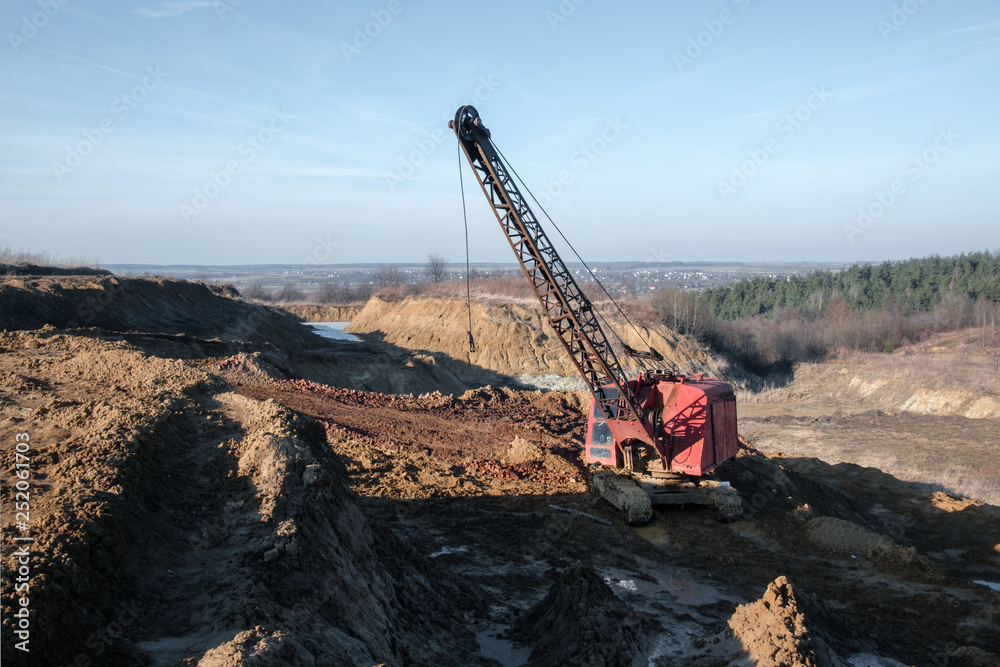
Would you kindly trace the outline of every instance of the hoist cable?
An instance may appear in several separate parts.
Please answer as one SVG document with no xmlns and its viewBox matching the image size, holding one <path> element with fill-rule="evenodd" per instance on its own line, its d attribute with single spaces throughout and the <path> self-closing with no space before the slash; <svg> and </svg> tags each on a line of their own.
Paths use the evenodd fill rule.
<svg viewBox="0 0 1000 667">
<path fill-rule="evenodd" d="M 587 264 L 531 191 L 498 147 L 491 141 L 493 147 L 507 165 L 513 175 L 517 178 L 545 216 L 556 230 L 564 241 L 618 311 L 631 327 L 639 339 L 652 352 L 652 348 L 646 343 L 636 327 L 597 277 L 593 270 Z M 623 346 L 628 347 L 608 323 L 609 328 L 613 334 Z M 595 308 L 595 313 L 601 314 Z M 606 319 L 601 316 L 606 323 Z"/>
<path fill-rule="evenodd" d="M 459 141 L 458 146 L 458 162 L 463 213 L 463 217 L 465 236 L 466 266 L 467 304 L 468 319 L 467 342 L 468 340 L 470 354 L 476 352 L 475 344 L 472 332 L 471 291 L 471 278 L 468 227 L 464 189 L 464 182 L 462 171 L 461 143 Z"/>
</svg>

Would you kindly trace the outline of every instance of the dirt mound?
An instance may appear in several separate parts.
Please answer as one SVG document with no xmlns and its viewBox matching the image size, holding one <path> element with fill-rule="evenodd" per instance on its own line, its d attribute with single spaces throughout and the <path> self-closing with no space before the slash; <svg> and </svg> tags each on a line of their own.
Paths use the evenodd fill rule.
<svg viewBox="0 0 1000 667">
<path fill-rule="evenodd" d="M 294 315 L 305 322 L 350 322 L 357 316 L 363 306 L 339 306 L 304 304 L 283 304 L 279 308 Z"/>
<path fill-rule="evenodd" d="M 854 523 L 833 517 L 814 517 L 807 522 L 806 533 L 813 543 L 835 554 L 852 556 L 861 555 L 871 558 L 880 556 L 890 553 L 896 547 L 891 540 L 881 535 L 876 534 Z"/>
<path fill-rule="evenodd" d="M 81 276 L 85 275 L 100 276 L 108 276 L 113 275 L 111 271 L 92 267 L 71 267 L 43 266 L 26 263 L 12 264 L 6 264 L 0 263 L 0 275 L 13 276 L 65 276 L 70 275 Z"/>
<path fill-rule="evenodd" d="M 286 313 L 240 300 L 234 289 L 193 282 L 163 278 L 131 278 L 97 275 L 98 276 L 8 277 L 0 281 L 0 320 L 6 330 L 40 329 L 47 324 L 62 329 L 88 328 L 95 327 L 106 330 L 188 336 L 205 340 L 242 341 L 261 346 L 269 343 L 285 350 L 316 347 L 321 339 Z"/>
<path fill-rule="evenodd" d="M 264 384 L 273 379 L 286 379 L 285 375 L 265 358 L 263 354 L 259 352 L 246 353 L 242 352 L 235 355 L 212 362 L 212 369 L 232 384 Z"/>
<path fill-rule="evenodd" d="M 618 599 L 607 584 L 590 568 L 577 561 L 566 569 L 552 586 L 544 599 L 526 612 L 511 629 L 510 635 L 522 643 L 533 646 L 529 664 L 537 667 L 571 665 L 587 665 L 597 667 L 629 667 L 644 654 L 649 645 L 650 629 L 656 624 L 651 619 L 634 611 L 625 603 Z"/>
<path fill-rule="evenodd" d="M 374 296 L 352 322 L 347 331 L 379 335 L 385 341 L 404 348 L 445 354 L 452 360 L 466 363 L 457 367 L 456 374 L 468 380 L 479 380 L 480 368 L 519 378 L 526 383 L 549 386 L 540 378 L 551 374 L 550 383 L 562 377 L 578 378 L 578 373 L 571 359 L 553 333 L 537 304 L 528 305 L 480 300 L 472 303 L 472 332 L 476 342 L 476 352 L 470 353 L 466 337 L 468 318 L 466 301 L 452 299 L 412 297 L 396 302 Z M 643 350 L 649 344 L 665 356 L 664 365 L 674 364 L 687 373 L 701 372 L 725 376 L 726 368 L 715 360 L 695 341 L 664 328 L 657 332 L 641 326 L 638 335 L 630 328 L 616 327 L 617 332 L 628 345 Z M 630 375 L 641 367 L 632 359 L 623 355 L 618 359 Z"/>
<path fill-rule="evenodd" d="M 881 525 L 878 519 L 866 508 L 847 495 L 824 484 L 820 484 L 782 464 L 778 458 L 772 458 L 761 453 L 741 437 L 737 457 L 719 467 L 716 474 L 721 478 L 731 481 L 744 497 L 743 508 L 753 517 L 772 517 L 798 510 L 801 519 L 817 515 L 837 518 L 869 530 L 878 530 Z"/>
<path fill-rule="evenodd" d="M 517 435 L 512 442 L 504 457 L 504 462 L 516 464 L 540 460 L 545 456 L 544 450 L 539 446 Z"/>
<path fill-rule="evenodd" d="M 827 638 L 807 621 L 804 609 L 797 598 L 793 586 L 781 575 L 769 585 L 760 600 L 739 606 L 727 624 L 759 667 L 847 667 L 847 663 L 836 654 Z"/>
<path fill-rule="evenodd" d="M 469 636 L 445 625 L 454 613 L 475 604 L 466 589 L 390 532 L 374 529 L 346 485 L 346 472 L 327 444 L 322 427 L 272 402 L 259 402 L 231 393 L 224 382 L 184 362 L 150 357 L 126 344 L 48 332 L 7 333 L 0 336 L 0 417 L 5 431 L 30 434 L 30 522 L 19 530 L 5 510 L 3 537 L 4 571 L 17 571 L 16 537 L 28 531 L 33 538 L 30 560 L 31 654 L 15 652 L 10 624 L 18 599 L 12 577 L 3 579 L 3 656 L 31 664 L 124 664 L 130 663 L 233 665 L 418 663 L 427 643 L 449 647 L 442 664 L 468 664 Z M 3 447 L 3 468 L 15 470 L 14 448 Z M 14 486 L 3 484 L 3 507 L 14 507 Z"/>
</svg>

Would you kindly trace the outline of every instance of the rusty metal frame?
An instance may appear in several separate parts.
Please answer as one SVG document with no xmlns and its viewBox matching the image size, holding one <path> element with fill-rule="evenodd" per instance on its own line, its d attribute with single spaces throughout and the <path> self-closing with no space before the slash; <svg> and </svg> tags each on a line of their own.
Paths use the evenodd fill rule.
<svg viewBox="0 0 1000 667">
<path fill-rule="evenodd" d="M 584 295 L 537 220 L 490 140 L 489 130 L 484 127 L 476 109 L 471 106 L 459 107 L 454 121 L 449 122 L 501 226 L 553 329 L 583 377 L 619 443 L 634 438 L 655 442 L 646 429 L 624 428 L 627 422 L 644 422 L 638 401 L 594 312 L 592 304 Z M 621 435 L 614 433 L 615 422 L 622 422 Z M 614 385 L 619 392 L 605 391 L 605 387 Z"/>
</svg>

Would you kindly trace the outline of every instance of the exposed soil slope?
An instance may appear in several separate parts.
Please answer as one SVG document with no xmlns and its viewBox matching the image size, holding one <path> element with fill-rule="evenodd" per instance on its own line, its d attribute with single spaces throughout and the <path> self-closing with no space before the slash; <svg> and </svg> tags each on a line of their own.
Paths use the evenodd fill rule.
<svg viewBox="0 0 1000 667">
<path fill-rule="evenodd" d="M 346 330 L 356 333 L 376 335 L 382 340 L 404 348 L 442 354 L 465 365 L 456 367 L 456 374 L 463 379 L 481 380 L 480 368 L 519 378 L 528 384 L 546 384 L 541 378 L 548 375 L 570 378 L 571 382 L 562 384 L 559 388 L 584 388 L 577 371 L 567 353 L 553 333 L 536 303 L 477 300 L 472 303 L 472 332 L 478 349 L 470 354 L 467 341 L 468 315 L 466 301 L 454 299 L 411 297 L 396 302 L 373 297 Z M 715 360 L 696 342 L 664 328 L 654 331 L 640 326 L 638 335 L 627 325 L 614 327 L 625 343 L 643 351 L 650 345 L 665 357 L 664 365 L 674 364 L 684 373 L 703 372 L 725 377 L 728 368 Z M 631 358 L 620 354 L 619 361 L 630 375 L 641 367 Z"/>
<path fill-rule="evenodd" d="M 47 324 L 62 329 L 88 328 L 92 327 L 121 332 L 138 331 L 153 334 L 182 335 L 204 340 L 241 341 L 257 345 L 271 344 L 288 351 L 316 345 L 313 336 L 286 313 L 240 301 L 236 292 L 230 289 L 193 282 L 164 278 L 131 278 L 98 275 L 8 278 L 0 282 L 0 322 L 5 330 L 37 329 Z"/>
<path fill-rule="evenodd" d="M 739 397 L 748 415 L 793 414 L 814 416 L 835 412 L 853 413 L 879 410 L 890 413 L 907 413 L 965 417 L 971 419 L 1000 418 L 1000 351 L 983 345 L 983 332 L 979 328 L 940 334 L 922 344 L 902 347 L 893 354 L 849 353 L 825 362 L 796 364 L 788 377 L 776 378 L 776 386 L 762 392 L 741 392 Z"/>
<path fill-rule="evenodd" d="M 33 535 L 30 596 L 33 613 L 32 653 L 15 653 L 9 623 L 16 604 L 11 577 L 3 578 L 4 659 L 17 658 L 20 664 L 68 664 L 78 659 L 113 664 L 151 660 L 155 664 L 366 664 L 407 662 L 438 635 L 453 646 L 451 664 L 468 664 L 466 649 L 441 620 L 470 604 L 467 592 L 390 533 L 373 529 L 346 486 L 344 468 L 327 447 L 322 429 L 272 402 L 259 403 L 228 392 L 224 383 L 180 361 L 151 358 L 125 345 L 47 332 L 0 335 L 0 417 L 5 435 L 15 430 L 31 435 L 31 529 L 20 532 L 4 510 L 4 572 L 16 572 L 13 536 Z M 14 469 L 14 450 L 4 442 L 3 467 Z M 13 488 L 3 485 L 4 508 L 13 507 Z"/>
<path fill-rule="evenodd" d="M 392 393 L 424 392 L 438 390 L 459 394 L 481 382 L 465 382 L 431 356 L 374 340 L 358 342 L 323 339 L 292 315 L 282 310 L 240 300 L 232 289 L 173 279 L 157 278 L 131 278 L 98 275 L 90 276 L 9 277 L 0 280 L 0 330 L 30 330 L 49 325 L 81 335 L 128 342 L 158 357 L 211 360 L 210 366 L 222 371 L 230 381 L 259 381 L 261 377 L 304 378 L 328 384 Z M 498 375 L 484 372 L 482 380 L 495 380 Z"/>
<path fill-rule="evenodd" d="M 350 322 L 360 313 L 362 306 L 339 306 L 304 304 L 281 304 L 281 309 L 291 313 L 305 322 Z"/>
<path fill-rule="evenodd" d="M 797 364 L 785 383 L 762 392 L 737 391 L 741 431 L 766 451 L 781 451 L 791 455 L 817 457 L 831 464 L 847 462 L 881 469 L 901 479 L 923 483 L 935 488 L 1000 505 L 1000 377 L 997 373 L 993 351 L 983 347 L 982 331 L 973 329 L 938 335 L 922 345 L 903 347 L 894 354 L 851 354 L 822 363 Z"/>
</svg>

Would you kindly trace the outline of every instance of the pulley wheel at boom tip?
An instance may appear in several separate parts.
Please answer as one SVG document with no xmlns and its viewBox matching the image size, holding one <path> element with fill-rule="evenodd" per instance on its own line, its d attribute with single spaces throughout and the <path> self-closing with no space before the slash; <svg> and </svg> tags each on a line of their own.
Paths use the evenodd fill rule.
<svg viewBox="0 0 1000 667">
<path fill-rule="evenodd" d="M 490 132 L 483 125 L 478 112 L 474 106 L 469 105 L 465 105 L 458 108 L 453 122 L 452 127 L 461 138 L 468 141 L 472 140 L 471 132 L 467 128 L 467 124 L 475 125 L 484 131 L 487 137 L 490 137 Z"/>
</svg>

